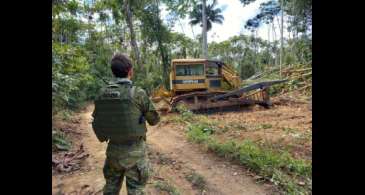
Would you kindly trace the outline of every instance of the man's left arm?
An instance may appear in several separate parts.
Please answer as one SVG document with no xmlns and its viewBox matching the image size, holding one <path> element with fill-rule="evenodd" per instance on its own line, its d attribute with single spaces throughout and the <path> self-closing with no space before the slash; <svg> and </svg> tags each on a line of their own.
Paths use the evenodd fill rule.
<svg viewBox="0 0 365 195">
<path fill-rule="evenodd" d="M 145 91 L 141 89 L 139 91 L 138 89 L 138 94 L 140 97 L 141 102 L 142 112 L 149 125 L 153 126 L 157 124 L 160 120 L 160 118 L 159 114 L 156 110 L 153 104 L 153 103 L 147 95 Z"/>
</svg>

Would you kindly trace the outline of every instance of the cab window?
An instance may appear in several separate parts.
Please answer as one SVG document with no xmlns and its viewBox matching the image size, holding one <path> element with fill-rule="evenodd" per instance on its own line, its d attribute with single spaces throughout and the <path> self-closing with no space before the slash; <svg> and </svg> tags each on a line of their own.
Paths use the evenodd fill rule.
<svg viewBox="0 0 365 195">
<path fill-rule="evenodd" d="M 206 75 L 209 76 L 219 76 L 219 69 L 217 64 L 215 63 L 208 63 L 208 65 L 206 71 Z"/>
<path fill-rule="evenodd" d="M 197 76 L 204 75 L 204 64 L 188 64 L 184 65 L 176 65 L 176 76 Z"/>
</svg>

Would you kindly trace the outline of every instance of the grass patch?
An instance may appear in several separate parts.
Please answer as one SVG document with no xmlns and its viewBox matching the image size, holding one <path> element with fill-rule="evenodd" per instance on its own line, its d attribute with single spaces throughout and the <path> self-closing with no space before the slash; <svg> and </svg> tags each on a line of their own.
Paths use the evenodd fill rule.
<svg viewBox="0 0 365 195">
<path fill-rule="evenodd" d="M 166 181 L 156 181 L 153 185 L 156 189 L 160 191 L 164 191 L 171 195 L 180 195 L 180 193 L 175 186 L 174 186 L 168 182 Z"/>
<path fill-rule="evenodd" d="M 186 179 L 191 183 L 192 183 L 192 185 L 202 191 L 202 189 L 203 191 L 206 185 L 206 179 L 205 181 L 204 177 L 197 173 L 193 171 L 193 172 L 189 173 L 191 174 L 186 175 Z"/>
<path fill-rule="evenodd" d="M 176 107 L 177 111 L 181 114 L 181 117 L 183 121 L 190 121 L 192 120 L 194 116 L 193 112 L 192 112 L 183 104 L 181 104 Z"/>
<path fill-rule="evenodd" d="M 60 115 L 61 120 L 66 121 L 70 121 L 72 117 L 72 111 L 65 109 L 67 110 L 63 110 L 58 113 L 59 117 Z"/>
<path fill-rule="evenodd" d="M 262 124 L 258 125 L 246 123 L 243 124 L 239 122 L 231 122 L 227 125 L 229 128 L 229 129 L 242 131 L 245 132 L 249 132 L 258 131 L 264 129 L 268 129 L 274 127 L 270 124 Z"/>
<path fill-rule="evenodd" d="M 312 132 L 311 130 L 307 130 L 303 132 L 296 129 L 290 128 L 282 128 L 282 129 L 285 133 L 293 138 L 294 138 L 295 142 L 299 144 L 304 144 L 308 142 L 311 142 L 312 138 Z"/>
<path fill-rule="evenodd" d="M 184 123 L 184 121 L 182 117 L 180 116 L 173 116 L 166 119 L 162 119 L 165 120 L 168 122 L 177 123 L 179 124 Z"/>
<path fill-rule="evenodd" d="M 64 125 L 61 124 L 64 123 L 71 123 L 74 116 L 74 112 L 72 110 L 66 109 L 58 112 L 57 115 L 52 116 L 52 151 L 68 151 L 71 149 L 72 145 L 69 138 L 66 134 L 66 133 L 60 130 Z M 59 125 L 53 125 L 55 121 Z"/>
<path fill-rule="evenodd" d="M 312 142 L 312 135 L 311 131 L 305 131 L 304 133 L 300 133 L 298 137 L 297 135 L 296 137 L 294 136 L 295 139 L 295 142 L 298 144 L 302 145 Z M 297 134 L 291 134 L 291 136 L 296 135 Z"/>
<path fill-rule="evenodd" d="M 204 145 L 219 156 L 232 160 L 237 161 L 241 164 L 249 168 L 259 175 L 272 182 L 288 194 L 310 194 L 311 188 L 311 181 L 312 167 L 310 162 L 308 161 L 293 158 L 287 151 L 277 151 L 263 145 L 258 145 L 253 142 L 248 140 L 239 143 L 232 141 L 221 143 L 211 135 L 215 133 L 218 130 L 210 123 L 200 123 L 196 122 L 188 125 L 187 128 L 187 136 L 188 140 L 197 143 Z"/>
<path fill-rule="evenodd" d="M 262 123 L 261 128 L 266 129 L 272 128 L 272 125 L 270 124 L 263 124 Z"/>
<path fill-rule="evenodd" d="M 296 159 L 291 156 L 289 152 L 270 145 L 264 144 L 259 145 L 249 140 L 241 142 L 230 141 L 222 143 L 210 135 L 227 130 L 218 125 L 220 124 L 209 120 L 209 118 L 203 115 L 195 115 L 189 111 L 184 109 L 180 109 L 180 118 L 187 124 L 187 136 L 188 140 L 203 145 L 215 153 L 219 156 L 238 162 L 247 167 L 266 180 L 270 181 L 276 185 L 287 194 L 311 194 L 312 182 L 311 176 L 312 172 L 312 166 L 310 161 L 300 159 Z M 282 128 L 286 133 L 291 135 L 296 133 L 297 129 L 287 128 Z M 265 129 L 272 128 L 272 124 L 263 124 L 257 126 L 257 129 Z M 230 127 L 247 130 L 247 127 L 235 124 L 231 124 Z"/>
<path fill-rule="evenodd" d="M 55 150 L 69 151 L 71 148 L 71 144 L 66 135 L 66 134 L 58 130 L 52 130 L 52 149 Z"/>
<path fill-rule="evenodd" d="M 229 125 L 230 127 L 238 130 L 246 131 L 247 130 L 247 126 L 243 124 L 239 123 L 231 122 Z"/>
<path fill-rule="evenodd" d="M 298 130 L 291 128 L 287 128 L 283 127 L 282 130 L 288 134 L 293 133 L 294 133 Z"/>
</svg>

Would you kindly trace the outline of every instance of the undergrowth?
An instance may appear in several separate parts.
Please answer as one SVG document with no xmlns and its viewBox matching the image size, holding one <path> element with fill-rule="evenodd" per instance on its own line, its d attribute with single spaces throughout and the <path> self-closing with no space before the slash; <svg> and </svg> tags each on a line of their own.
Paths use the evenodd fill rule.
<svg viewBox="0 0 365 195">
<path fill-rule="evenodd" d="M 186 175 L 186 179 L 191 183 L 192 183 L 192 185 L 202 191 L 203 191 L 206 185 L 206 181 L 203 176 L 202 176 L 194 171 L 193 170 L 190 174 Z"/>
<path fill-rule="evenodd" d="M 53 151 L 58 150 L 60 150 L 67 151 L 71 149 L 71 144 L 66 135 L 66 134 L 58 130 L 52 130 L 52 147 Z"/>
<path fill-rule="evenodd" d="M 153 184 L 155 188 L 161 191 L 165 191 L 166 192 L 170 195 L 180 195 L 180 193 L 175 186 L 174 186 L 168 182 L 166 181 L 157 181 Z"/>
<path fill-rule="evenodd" d="M 57 127 L 60 125 L 54 125 L 53 123 L 56 122 L 62 121 L 65 122 L 69 122 L 72 120 L 73 112 L 70 110 L 65 109 L 65 110 L 60 111 L 56 114 L 58 115 L 53 115 L 52 118 L 52 151 L 68 151 L 71 149 L 72 145 L 67 134 L 59 129 L 61 127 Z"/>
<path fill-rule="evenodd" d="M 211 135 L 219 131 L 217 124 L 211 121 L 205 116 L 189 114 L 183 114 L 188 111 L 180 110 L 182 116 L 182 120 L 187 120 L 187 134 L 188 140 L 203 145 L 219 156 L 238 162 L 264 178 L 265 180 L 270 181 L 288 194 L 311 194 L 312 182 L 311 178 L 312 170 L 311 162 L 300 159 L 295 159 L 286 151 L 277 151 L 263 145 L 259 145 L 249 140 L 246 140 L 242 142 L 229 141 L 221 143 Z M 271 125 L 267 124 L 264 128 L 271 128 Z M 186 116 L 190 116 L 187 119 Z"/>
</svg>

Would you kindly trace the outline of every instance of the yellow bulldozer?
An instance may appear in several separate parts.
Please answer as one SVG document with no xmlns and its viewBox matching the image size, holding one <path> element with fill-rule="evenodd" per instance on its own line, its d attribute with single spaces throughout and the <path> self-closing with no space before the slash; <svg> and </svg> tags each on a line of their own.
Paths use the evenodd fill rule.
<svg viewBox="0 0 365 195">
<path fill-rule="evenodd" d="M 194 111 L 222 110 L 228 108 L 237 108 L 243 106 L 256 104 L 268 107 L 271 105 L 270 99 L 266 89 L 275 84 L 286 82 L 286 80 L 282 80 L 262 82 L 243 87 L 241 87 L 242 81 L 233 67 L 221 61 L 204 59 L 172 59 L 170 78 L 170 89 L 166 89 L 161 86 L 159 88 L 152 92 L 152 99 L 159 111 L 173 111 L 180 104 L 184 104 L 189 110 Z"/>
</svg>

